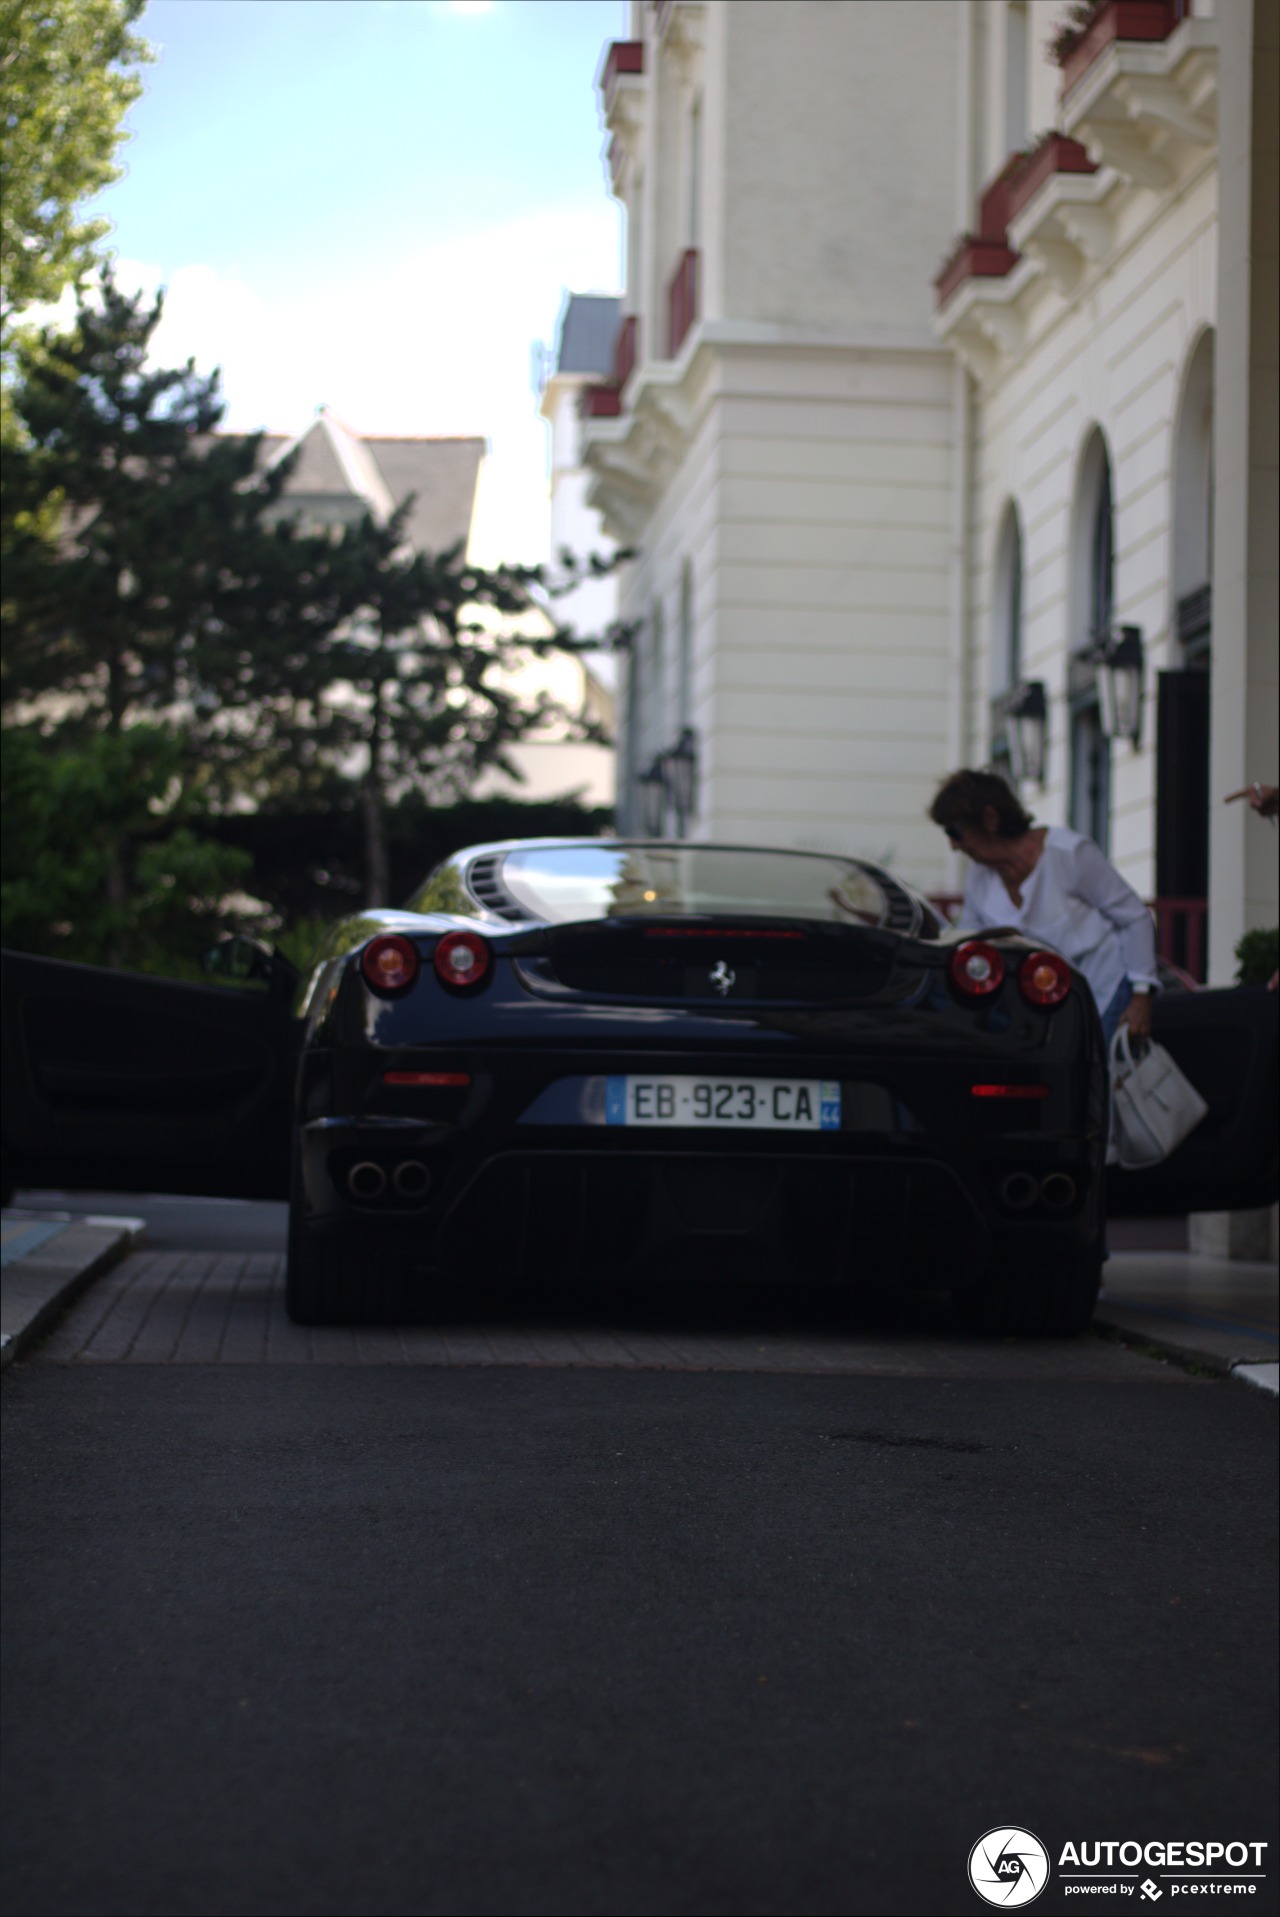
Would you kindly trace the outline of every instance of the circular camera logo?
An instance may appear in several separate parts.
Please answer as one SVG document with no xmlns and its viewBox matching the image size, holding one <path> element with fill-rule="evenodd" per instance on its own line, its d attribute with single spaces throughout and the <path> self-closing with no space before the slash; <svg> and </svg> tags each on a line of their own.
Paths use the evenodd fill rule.
<svg viewBox="0 0 1280 1917">
<path fill-rule="evenodd" d="M 1016 1827 L 997 1827 L 980 1838 L 970 1853 L 968 1868 L 971 1886 L 987 1903 L 1013 1909 L 1028 1904 L 1040 1894 L 1048 1880 L 1049 1862 L 1045 1848 L 1033 1834 Z"/>
</svg>

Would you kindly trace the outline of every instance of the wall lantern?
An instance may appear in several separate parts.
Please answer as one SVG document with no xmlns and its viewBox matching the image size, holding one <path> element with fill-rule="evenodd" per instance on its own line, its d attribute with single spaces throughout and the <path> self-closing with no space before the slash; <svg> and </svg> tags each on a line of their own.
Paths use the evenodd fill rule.
<svg viewBox="0 0 1280 1917">
<path fill-rule="evenodd" d="M 1144 653 L 1140 627 L 1122 625 L 1097 644 L 1091 655 L 1098 698 L 1101 729 L 1109 739 L 1128 738 L 1136 748 L 1141 739 L 1144 687 Z"/>
<path fill-rule="evenodd" d="M 1014 688 L 1002 701 L 1011 772 L 1016 781 L 1030 780 L 1044 785 L 1047 750 L 1047 699 L 1044 681 L 1026 681 Z"/>
<path fill-rule="evenodd" d="M 688 822 L 696 812 L 699 763 L 697 735 L 693 728 L 685 726 L 680 733 L 675 744 L 664 756 L 667 789 L 677 816 L 677 834 L 682 837 Z"/>
<path fill-rule="evenodd" d="M 667 805 L 667 785 L 663 755 L 656 755 L 645 770 L 637 776 L 636 785 L 639 792 L 642 829 L 647 837 L 660 837 L 664 833 Z"/>
</svg>

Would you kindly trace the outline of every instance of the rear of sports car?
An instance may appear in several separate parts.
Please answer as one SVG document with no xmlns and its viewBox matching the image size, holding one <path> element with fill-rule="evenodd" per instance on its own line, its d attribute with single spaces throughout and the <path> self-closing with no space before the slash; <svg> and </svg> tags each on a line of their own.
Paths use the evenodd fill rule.
<svg viewBox="0 0 1280 1917">
<path fill-rule="evenodd" d="M 793 854 L 680 852 L 680 883 L 656 848 L 611 848 L 612 884 L 547 883 L 548 852 L 530 880 L 517 852 L 474 859 L 463 869 L 473 916 L 388 918 L 334 970 L 305 1052 L 291 1238 L 289 1307 L 305 1321 L 406 1315 L 494 1279 L 538 1290 L 553 1284 L 759 1282 L 791 1289 L 950 1286 L 994 1321 L 1029 1330 L 1073 1331 L 1088 1319 L 1098 1275 L 1105 1071 L 1089 988 L 1061 960 L 1018 937 L 945 934 L 923 903 L 875 868 Z M 754 861 L 752 885 L 738 882 L 733 859 Z"/>
</svg>

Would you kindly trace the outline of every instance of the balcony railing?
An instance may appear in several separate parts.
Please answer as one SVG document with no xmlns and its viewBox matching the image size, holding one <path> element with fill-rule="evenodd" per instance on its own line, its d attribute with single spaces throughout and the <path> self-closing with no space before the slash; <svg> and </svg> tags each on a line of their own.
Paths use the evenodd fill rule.
<svg viewBox="0 0 1280 1917">
<path fill-rule="evenodd" d="M 620 77 L 624 75 L 641 75 L 644 70 L 644 44 L 640 41 L 615 41 L 611 45 L 607 56 L 601 81 L 601 89 L 607 111 L 615 94 Z"/>
<path fill-rule="evenodd" d="M 934 282 L 937 306 L 944 306 L 963 283 L 973 277 L 1001 278 L 1017 263 L 1019 255 L 1003 241 L 988 241 L 972 235 L 963 235 Z"/>
<path fill-rule="evenodd" d="M 628 315 L 621 320 L 615 337 L 613 379 L 620 392 L 625 386 L 636 364 L 638 353 L 638 320 L 636 315 Z"/>
<path fill-rule="evenodd" d="M 1092 17 L 1082 29 L 1059 40 L 1055 50 L 1062 73 L 1062 94 L 1068 94 L 1113 41 L 1159 42 L 1167 39 L 1177 26 L 1192 13 L 1192 0 L 1103 0 Z"/>
<path fill-rule="evenodd" d="M 1021 165 L 1009 181 L 1005 194 L 1004 215 L 1006 225 L 1013 220 L 1046 181 L 1056 174 L 1095 174 L 1098 170 L 1097 164 L 1091 160 L 1083 144 L 1059 132 L 1053 132 L 1021 159 Z"/>
<path fill-rule="evenodd" d="M 984 190 L 978 202 L 976 232 L 962 236 L 934 282 L 938 306 L 944 306 L 961 285 L 970 278 L 1001 278 L 1011 270 L 1021 256 L 1009 242 L 1007 227 L 1045 181 L 1057 173 L 1092 173 L 1098 171 L 1082 144 L 1055 131 L 1027 151 L 1014 154 Z"/>
<path fill-rule="evenodd" d="M 670 360 L 676 358 L 687 335 L 698 316 L 699 276 L 699 256 L 697 248 L 689 248 L 682 253 L 668 288 L 668 325 L 667 356 Z"/>
<path fill-rule="evenodd" d="M 614 381 L 605 381 L 600 383 L 584 387 L 579 395 L 578 404 L 579 418 L 586 419 L 619 417 L 621 410 L 620 390 Z"/>
<path fill-rule="evenodd" d="M 1154 900 L 1157 931 L 1157 950 L 1160 957 L 1189 975 L 1194 982 L 1203 983 L 1206 976 L 1206 948 L 1207 900 L 1202 897 L 1165 897 Z"/>
<path fill-rule="evenodd" d="M 638 349 L 638 319 L 634 314 L 623 318 L 615 335 L 612 377 L 583 388 L 578 400 L 579 417 L 583 419 L 616 418 L 622 413 L 622 392 L 636 364 Z"/>
</svg>

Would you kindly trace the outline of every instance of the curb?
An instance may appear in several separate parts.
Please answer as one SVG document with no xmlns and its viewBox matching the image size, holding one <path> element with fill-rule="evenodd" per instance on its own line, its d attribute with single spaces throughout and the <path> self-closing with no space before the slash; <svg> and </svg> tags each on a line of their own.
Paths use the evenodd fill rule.
<svg viewBox="0 0 1280 1917">
<path fill-rule="evenodd" d="M 1253 1388 L 1261 1390 L 1275 1397 L 1280 1397 L 1280 1362 L 1258 1363 L 1247 1361 L 1238 1361 L 1230 1367 L 1232 1377 Z"/>
<path fill-rule="evenodd" d="M 88 1284 L 126 1255 L 142 1237 L 146 1222 L 140 1218 L 86 1218 L 52 1221 L 53 1229 L 32 1229 L 30 1247 L 5 1264 L 0 1285 L 0 1368 L 5 1368 L 31 1349 Z"/>
<path fill-rule="evenodd" d="M 1092 1322 L 1091 1331 L 1107 1340 L 1151 1351 L 1168 1361 L 1184 1367 L 1205 1371 L 1224 1379 L 1233 1379 L 1274 1395 L 1280 1395 L 1277 1379 L 1278 1363 L 1254 1358 L 1230 1357 L 1135 1326 L 1131 1323 L 1109 1322 L 1105 1316 L 1097 1315 Z"/>
</svg>

